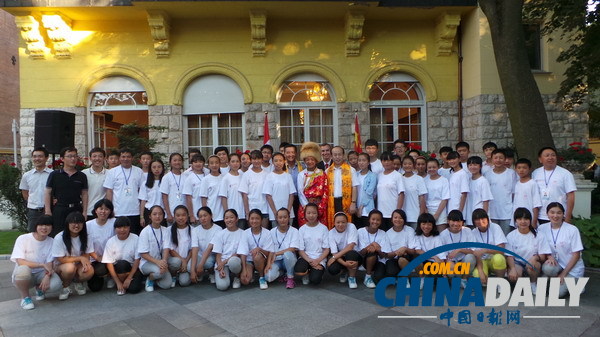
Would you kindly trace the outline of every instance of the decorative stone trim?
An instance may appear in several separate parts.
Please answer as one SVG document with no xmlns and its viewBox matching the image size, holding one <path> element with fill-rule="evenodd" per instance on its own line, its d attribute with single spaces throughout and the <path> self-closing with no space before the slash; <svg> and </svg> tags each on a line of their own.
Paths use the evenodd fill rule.
<svg viewBox="0 0 600 337">
<path fill-rule="evenodd" d="M 460 24 L 461 18 L 459 14 L 444 13 L 436 20 L 436 27 L 435 32 L 437 47 L 437 56 L 450 56 L 452 53 L 452 47 L 454 39 L 456 35 L 458 25 Z"/>
<path fill-rule="evenodd" d="M 169 43 L 169 32 L 170 28 L 169 23 L 169 17 L 165 12 L 157 10 L 148 10 L 147 12 L 148 22 L 151 30 L 151 34 L 154 41 L 154 47 L 155 53 L 157 58 L 168 58 L 170 54 Z"/>
<path fill-rule="evenodd" d="M 291 76 L 302 73 L 313 73 L 321 76 L 328 80 L 335 90 L 335 94 L 338 103 L 345 102 L 347 98 L 345 87 L 339 75 L 333 70 L 317 62 L 311 62 L 308 61 L 304 62 L 298 62 L 287 66 L 278 72 L 271 84 L 270 87 L 269 103 L 276 103 L 277 99 L 277 94 L 282 84 Z"/>
<path fill-rule="evenodd" d="M 434 81 L 427 71 L 415 64 L 402 61 L 393 61 L 372 70 L 367 76 L 367 77 L 364 83 L 363 81 L 362 102 L 369 102 L 369 94 L 371 89 L 371 85 L 381 77 L 386 74 L 394 72 L 401 72 L 409 74 L 418 80 L 425 92 L 425 98 L 427 102 L 433 101 L 437 100 L 437 92 Z"/>
<path fill-rule="evenodd" d="M 266 22 L 267 20 L 266 11 L 261 9 L 250 10 L 251 44 L 253 56 L 265 56 L 266 52 Z"/>
<path fill-rule="evenodd" d="M 71 44 L 69 40 L 72 31 L 71 27 L 72 23 L 70 19 L 58 13 L 44 13 L 42 16 L 42 21 L 44 28 L 46 28 L 48 36 L 53 43 L 54 54 L 57 59 L 71 59 Z"/>
<path fill-rule="evenodd" d="M 27 46 L 27 50 L 30 58 L 35 60 L 40 59 L 45 59 L 45 54 L 50 50 L 46 47 L 44 39 L 41 34 L 39 28 L 40 25 L 36 18 L 30 15 L 24 15 L 22 16 L 15 16 L 15 22 L 21 33 L 21 36 L 25 42 Z"/>
<path fill-rule="evenodd" d="M 345 44 L 345 50 L 346 56 L 360 56 L 360 47 L 363 40 L 363 30 L 365 18 L 363 13 L 359 11 L 351 10 L 346 13 L 345 22 L 345 33 L 346 37 Z"/>
</svg>

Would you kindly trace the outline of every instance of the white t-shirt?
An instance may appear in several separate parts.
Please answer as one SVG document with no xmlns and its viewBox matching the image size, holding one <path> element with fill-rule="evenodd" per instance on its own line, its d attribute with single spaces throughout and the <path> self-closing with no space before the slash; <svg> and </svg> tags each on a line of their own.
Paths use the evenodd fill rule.
<svg viewBox="0 0 600 337">
<path fill-rule="evenodd" d="M 207 197 L 207 206 L 212 210 L 213 216 L 214 221 L 219 221 L 223 220 L 224 211 L 222 205 L 220 198 L 218 195 L 222 175 L 218 176 L 208 175 L 203 179 L 200 189 L 200 197 Z"/>
<path fill-rule="evenodd" d="M 397 171 L 393 171 L 388 174 L 382 173 L 378 175 L 377 190 L 377 207 L 382 213 L 384 218 L 391 218 L 392 213 L 397 207 L 399 194 L 405 192 L 402 176 Z"/>
<path fill-rule="evenodd" d="M 447 178 L 445 179 L 450 179 L 451 173 L 451 168 L 447 168 L 441 167 L 438 170 L 438 174 L 441 176 Z"/>
<path fill-rule="evenodd" d="M 384 172 L 384 169 L 382 163 L 380 159 L 376 159 L 375 161 L 370 163 L 371 167 L 371 171 L 377 175 L 378 175 Z"/>
<path fill-rule="evenodd" d="M 116 235 L 112 237 L 107 241 L 105 249 L 105 253 L 102 258 L 102 263 L 114 263 L 119 260 L 123 260 L 127 261 L 132 265 L 136 259 L 139 259 L 139 254 L 137 250 L 139 237 L 136 234 L 130 233 L 126 240 L 120 240 Z"/>
<path fill-rule="evenodd" d="M 52 251 L 52 256 L 56 258 L 69 256 L 78 257 L 82 255 L 81 248 L 81 243 L 80 236 L 75 237 L 71 237 L 71 253 L 69 253 L 66 246 L 63 241 L 63 237 L 64 231 L 62 231 L 56 235 L 53 242 Z M 88 254 L 94 251 L 91 237 L 88 234 L 87 245 L 86 249 L 84 253 Z"/>
<path fill-rule="evenodd" d="M 114 224 L 117 218 L 109 218 L 104 225 L 99 225 L 97 222 L 97 218 L 86 222 L 86 226 L 88 237 L 92 239 L 94 252 L 99 256 L 103 256 L 106 244 L 109 239 L 115 235 Z M 93 261 L 95 260 L 92 258 L 90 259 Z"/>
<path fill-rule="evenodd" d="M 32 209 L 44 207 L 44 199 L 46 184 L 49 174 L 53 171 L 49 168 L 45 168 L 39 172 L 35 168 L 24 173 L 21 179 L 19 187 L 20 190 L 27 190 L 29 193 L 27 201 L 27 207 Z M 89 181 L 88 184 L 89 187 Z"/>
<path fill-rule="evenodd" d="M 472 233 L 471 229 L 463 226 L 459 233 L 452 233 L 448 228 L 442 231 L 439 236 L 441 241 L 442 245 L 457 243 L 466 242 L 473 242 Z M 458 253 L 452 261 L 456 262 L 458 261 L 462 261 L 465 256 L 465 253 Z"/>
<path fill-rule="evenodd" d="M 176 228 L 178 244 L 176 246 L 173 242 L 171 236 L 172 226 L 177 226 L 174 224 L 168 228 L 168 237 L 165 243 L 166 247 L 177 252 L 183 258 L 187 257 L 191 249 L 191 240 L 192 242 L 191 233 L 191 226 L 188 225 L 184 228 Z"/>
<path fill-rule="evenodd" d="M 551 223 L 542 224 L 538 229 L 538 236 L 543 236 L 548 245 L 551 250 L 552 254 L 559 264 L 564 270 L 571 258 L 573 253 L 583 251 L 584 248 L 582 244 L 580 232 L 577 227 L 565 222 L 564 221 L 559 229 L 551 229 Z M 575 277 L 583 277 L 585 269 L 582 256 L 581 254 L 579 259 L 571 270 L 569 274 Z"/>
<path fill-rule="evenodd" d="M 420 235 L 415 235 L 413 242 L 413 249 L 418 249 L 422 250 L 426 252 L 433 249 L 443 245 L 440 235 L 435 236 L 431 235 L 430 236 Z M 442 252 L 435 255 L 442 260 L 446 259 L 447 252 Z M 430 261 L 434 261 L 433 257 L 427 260 Z"/>
<path fill-rule="evenodd" d="M 225 174 L 229 173 L 230 169 L 230 167 L 228 166 L 224 167 L 220 167 L 220 172 L 221 176 L 225 175 Z"/>
<path fill-rule="evenodd" d="M 16 240 L 13 249 L 10 260 L 15 263 L 15 269 L 17 266 L 17 259 L 23 259 L 34 263 L 45 264 L 53 261 L 54 258 L 52 253 L 53 243 L 54 239 L 48 236 L 45 240 L 41 241 L 36 240 L 32 233 L 28 233 L 19 236 Z M 45 269 L 41 267 L 39 268 L 31 268 L 32 273 L 43 271 Z"/>
<path fill-rule="evenodd" d="M 103 185 L 106 177 L 107 170 L 104 168 L 99 172 L 94 171 L 93 167 L 89 167 L 81 171 L 87 176 L 88 184 L 88 215 L 92 215 L 92 211 L 95 204 L 98 201 L 105 198 L 106 194 L 106 189 Z"/>
<path fill-rule="evenodd" d="M 515 187 L 512 213 L 514 216 L 514 212 L 517 208 L 522 207 L 526 208 L 533 214 L 534 208 L 540 208 L 542 204 L 538 186 L 534 180 L 530 178 L 530 180 L 524 183 L 517 181 Z M 514 220 L 511 216 L 511 226 L 515 227 Z"/>
<path fill-rule="evenodd" d="M 280 232 L 278 227 L 272 228 L 270 231 L 272 239 L 274 246 L 274 253 L 290 248 L 294 248 L 298 249 L 300 245 L 299 242 L 299 232 L 296 228 L 288 226 L 288 230 L 284 233 Z M 282 260 L 284 255 L 276 256 L 275 260 Z"/>
<path fill-rule="evenodd" d="M 507 242 L 506 237 L 502 230 L 500 226 L 494 223 L 489 222 L 488 228 L 485 233 L 480 232 L 478 228 L 472 229 L 472 236 L 473 242 L 484 243 L 497 246 L 501 244 L 506 244 Z M 487 259 L 493 257 L 489 254 L 484 254 L 481 259 Z M 478 250 L 482 248 L 475 248 L 472 250 Z"/>
<path fill-rule="evenodd" d="M 459 210 L 462 193 L 470 193 L 469 182 L 470 178 L 465 169 L 462 169 L 458 171 L 453 171 L 449 178 L 450 198 L 448 204 L 448 212 L 455 210 Z"/>
<path fill-rule="evenodd" d="M 200 194 L 200 190 L 205 174 L 197 174 L 193 171 L 189 171 L 186 175 L 185 182 L 183 188 L 183 194 L 186 199 L 189 194 L 192 198 L 192 203 L 193 209 L 189 211 L 192 214 L 197 215 L 198 209 L 202 207 L 201 199 Z"/>
<path fill-rule="evenodd" d="M 352 243 L 355 243 L 354 251 L 358 243 L 357 230 L 353 223 L 348 223 L 345 231 L 341 233 L 337 231 L 335 227 L 330 230 L 328 236 L 329 241 L 330 251 L 332 255 L 337 253 L 343 250 L 347 246 Z"/>
<path fill-rule="evenodd" d="M 222 177 L 219 188 L 219 196 L 227 198 L 227 204 L 229 209 L 234 209 L 238 212 L 238 217 L 242 219 L 246 219 L 245 210 L 241 193 L 239 191 L 239 186 L 242 178 L 239 174 L 235 176 L 229 173 L 228 174 L 222 175 Z"/>
<path fill-rule="evenodd" d="M 104 187 L 108 189 L 112 189 L 113 193 L 112 201 L 114 205 L 114 216 L 134 216 L 140 214 L 139 205 L 139 189 L 146 182 L 143 178 L 143 172 L 139 167 L 135 166 L 125 169 L 120 165 L 108 171 L 104 183 Z"/>
<path fill-rule="evenodd" d="M 426 207 L 430 213 L 435 214 L 439 206 L 442 201 L 450 199 L 449 183 L 448 179 L 442 176 L 434 180 L 428 175 L 424 180 L 427 191 L 426 202 Z M 447 214 L 447 206 L 442 212 L 442 214 Z"/>
<path fill-rule="evenodd" d="M 211 242 L 213 245 L 213 252 L 216 254 L 221 254 L 221 259 L 225 260 L 236 254 L 240 243 L 243 237 L 243 230 L 237 228 L 234 232 L 227 229 L 224 229 L 218 233 L 214 236 Z"/>
<path fill-rule="evenodd" d="M 519 230 L 514 230 L 507 235 L 507 240 L 506 249 L 511 251 L 519 255 L 527 260 L 531 259 L 534 255 L 545 254 L 551 254 L 552 252 L 543 235 L 539 235 L 535 236 L 531 231 L 526 234 L 519 233 Z M 515 257 L 515 261 L 521 263 L 525 263 L 525 262 Z"/>
<path fill-rule="evenodd" d="M 163 194 L 167 194 L 168 198 L 170 212 L 174 215 L 174 209 L 179 205 L 185 205 L 185 200 L 183 196 L 183 192 L 185 180 L 182 174 L 175 175 L 172 171 L 163 176 L 160 187 L 160 192 Z"/>
<path fill-rule="evenodd" d="M 281 208 L 287 208 L 288 206 L 289 195 L 297 193 L 292 177 L 289 173 L 285 172 L 278 174 L 274 172 L 268 173 L 268 175 L 266 180 L 263 185 L 262 193 L 266 195 L 271 195 L 272 198 L 275 205 L 275 209 L 278 210 Z M 274 213 L 269 206 L 269 220 L 276 220 Z M 290 211 L 290 217 L 294 218 L 294 212 L 292 208 Z"/>
<path fill-rule="evenodd" d="M 367 231 L 367 227 L 363 227 L 357 231 L 358 241 L 358 247 L 357 251 L 361 251 L 373 242 L 377 242 L 380 246 L 382 252 L 387 253 L 392 252 L 391 246 L 385 231 L 378 229 L 376 233 L 372 234 Z M 384 263 L 387 261 L 387 258 L 378 257 L 378 261 Z"/>
<path fill-rule="evenodd" d="M 239 186 L 238 191 L 242 193 L 246 193 L 248 198 L 249 210 L 255 209 L 259 209 L 263 214 L 268 214 L 268 205 L 265 196 L 262 192 L 264 183 L 265 182 L 270 171 L 264 169 L 258 173 L 257 173 L 250 169 L 242 176 Z"/>
<path fill-rule="evenodd" d="M 466 201 L 464 215 L 466 225 L 473 225 L 471 218 L 472 218 L 472 212 L 476 209 L 483 208 L 483 202 L 493 200 L 493 195 L 491 191 L 489 182 L 483 175 L 478 178 L 469 180 L 469 188 L 470 192 L 468 193 Z"/>
<path fill-rule="evenodd" d="M 243 235 L 237 250 L 237 254 L 246 256 L 246 261 L 253 261 L 252 255 L 249 253 L 254 249 L 258 247 L 262 249 L 270 252 L 274 252 L 275 250 L 271 234 L 269 230 L 261 227 L 260 235 L 254 235 L 251 228 L 245 229 Z"/>
<path fill-rule="evenodd" d="M 414 239 L 415 231 L 411 226 L 404 225 L 402 230 L 399 232 L 395 231 L 393 227 L 389 229 L 386 233 L 390 246 L 392 252 L 404 247 L 410 248 L 412 243 Z"/>
<path fill-rule="evenodd" d="M 419 197 L 428 193 L 425 183 L 423 178 L 415 174 L 410 177 L 402 176 L 405 192 L 405 197 L 404 202 L 403 209 L 406 213 L 407 217 L 407 222 L 416 222 L 418 217 L 420 214 L 420 208 Z"/>
<path fill-rule="evenodd" d="M 161 259 L 163 250 L 168 247 L 166 245 L 168 241 L 165 240 L 169 238 L 169 232 L 167 227 L 162 226 L 159 228 L 154 228 L 150 225 L 143 228 L 139 236 L 138 243 L 138 253 L 141 258 L 140 263 L 140 270 L 143 265 L 148 261 L 141 256 L 143 253 L 147 253 L 155 259 Z"/>
<path fill-rule="evenodd" d="M 196 227 L 192 229 L 192 235 L 191 248 L 199 247 L 198 256 L 201 256 L 208 247 L 215 236 L 223 230 L 222 228 L 215 224 L 214 224 L 208 229 L 204 229 L 201 225 Z"/>
<path fill-rule="evenodd" d="M 567 208 L 567 193 L 576 191 L 576 186 L 573 175 L 567 170 L 557 165 L 553 171 L 548 171 L 541 167 L 533 171 L 532 176 L 533 180 L 537 183 L 540 193 L 542 204 L 539 214 L 539 219 L 548 220 L 546 209 L 549 203 L 553 202 L 557 202 L 561 203 L 567 212 L 572 211 Z"/>
<path fill-rule="evenodd" d="M 148 188 L 145 183 L 140 187 L 139 200 L 146 200 L 145 208 L 149 210 L 154 206 L 157 205 L 164 209 L 164 203 L 163 205 L 162 195 L 160 191 L 160 182 L 157 180 L 155 180 L 152 188 Z"/>
<path fill-rule="evenodd" d="M 307 254 L 309 258 L 314 259 L 318 258 L 322 254 L 324 249 L 330 248 L 329 243 L 328 228 L 324 225 L 319 223 L 315 226 L 311 226 L 307 224 L 299 228 L 299 245 L 298 249 L 303 251 Z M 325 266 L 326 257 L 319 262 L 324 266 Z"/>
<path fill-rule="evenodd" d="M 485 177 L 489 182 L 493 197 L 494 198 L 490 201 L 489 210 L 489 215 L 491 219 L 508 220 L 512 218 L 512 210 L 514 189 L 515 185 L 518 180 L 515 171 L 511 169 L 506 169 L 501 173 L 497 173 L 492 170 L 487 173 Z"/>
</svg>

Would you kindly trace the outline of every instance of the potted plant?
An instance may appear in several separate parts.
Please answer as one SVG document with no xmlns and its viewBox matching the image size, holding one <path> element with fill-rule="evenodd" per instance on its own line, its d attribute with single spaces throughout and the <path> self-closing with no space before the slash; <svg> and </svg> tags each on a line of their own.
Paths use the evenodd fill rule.
<svg viewBox="0 0 600 337">
<path fill-rule="evenodd" d="M 558 164 L 568 170 L 574 174 L 581 174 L 592 166 L 596 159 L 596 155 L 591 151 L 593 150 L 587 147 L 582 143 L 580 142 L 572 142 L 567 149 L 562 149 L 558 150 Z"/>
</svg>

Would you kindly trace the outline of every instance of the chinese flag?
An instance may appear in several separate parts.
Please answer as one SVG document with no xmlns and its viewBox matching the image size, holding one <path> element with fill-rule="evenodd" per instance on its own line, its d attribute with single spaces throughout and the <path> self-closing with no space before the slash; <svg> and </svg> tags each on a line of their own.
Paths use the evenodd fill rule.
<svg viewBox="0 0 600 337">
<path fill-rule="evenodd" d="M 357 113 L 356 115 L 355 113 L 355 118 L 354 137 L 354 150 L 358 153 L 362 153 L 362 144 L 360 134 L 359 122 Z"/>
<path fill-rule="evenodd" d="M 270 145 L 269 125 L 268 122 L 268 115 L 269 114 L 265 113 L 264 126 L 264 144 L 268 144 Z"/>
</svg>

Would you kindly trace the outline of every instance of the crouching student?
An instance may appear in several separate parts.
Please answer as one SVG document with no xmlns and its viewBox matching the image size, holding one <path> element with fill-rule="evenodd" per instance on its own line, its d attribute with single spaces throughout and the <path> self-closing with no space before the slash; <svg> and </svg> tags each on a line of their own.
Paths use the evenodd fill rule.
<svg viewBox="0 0 600 337">
<path fill-rule="evenodd" d="M 383 230 L 379 229 L 383 221 L 383 215 L 379 210 L 375 209 L 370 212 L 368 217 L 369 225 L 358 230 L 358 250 L 363 260 L 363 264 L 366 270 L 364 283 L 367 288 L 375 288 L 377 283 L 380 279 L 384 278 L 386 273 L 385 264 L 387 260 L 387 255 L 392 251 L 386 234 Z"/>
<path fill-rule="evenodd" d="M 388 255 L 388 259 L 385 264 L 386 270 L 386 275 L 390 277 L 395 277 L 413 258 L 415 251 L 412 247 L 414 239 L 415 231 L 412 227 L 407 225 L 407 219 L 406 214 L 402 209 L 398 209 L 392 212 L 392 227 L 386 233 L 387 238 L 390 245 L 391 251 Z"/>
<path fill-rule="evenodd" d="M 429 213 L 422 213 L 417 220 L 417 227 L 414 238 L 413 247 L 415 249 L 416 255 L 421 255 L 429 251 L 442 245 L 442 243 L 436 224 L 435 217 Z M 424 263 L 431 262 L 442 263 L 446 258 L 445 252 L 434 255 Z M 424 264 L 422 264 L 414 270 L 418 273 L 422 270 Z M 420 288 L 423 289 L 423 279 L 421 279 Z"/>
<path fill-rule="evenodd" d="M 504 248 L 507 241 L 503 231 L 500 226 L 490 221 L 487 212 L 482 209 L 475 209 L 472 214 L 472 220 L 475 226 L 472 232 L 472 237 L 474 242 L 484 243 Z M 473 276 L 481 279 L 482 285 L 487 285 L 487 278 L 491 269 L 496 277 L 504 277 L 507 268 L 505 256 L 499 251 L 492 249 L 478 249 L 473 250 L 474 254 L 477 259 L 477 267 L 473 272 Z"/>
<path fill-rule="evenodd" d="M 278 210 L 276 218 L 278 225 L 270 230 L 274 246 L 274 253 L 270 255 L 270 259 L 265 270 L 265 275 L 267 282 L 273 282 L 284 274 L 282 281 L 286 283 L 286 289 L 292 289 L 295 287 L 294 274 L 294 267 L 297 261 L 297 252 L 299 248 L 299 232 L 296 228 L 289 226 L 289 210 L 282 208 Z"/>
<path fill-rule="evenodd" d="M 259 276 L 259 287 L 263 290 L 269 288 L 265 276 L 265 268 L 274 250 L 273 242 L 269 230 L 262 226 L 262 212 L 258 209 L 252 209 L 249 214 L 248 220 L 249 228 L 245 230 L 239 245 L 237 252 L 240 256 L 242 267 L 241 280 L 242 284 L 247 285 L 252 282 L 255 268 Z"/>
<path fill-rule="evenodd" d="M 551 222 L 539 226 L 539 234 L 544 237 L 550 246 L 552 254 L 548 255 L 546 262 L 542 265 L 542 270 L 545 276 L 552 277 L 560 277 L 561 281 L 561 285 L 559 291 L 559 296 L 565 296 L 567 292 L 567 287 L 563 280 L 567 277 L 579 278 L 584 276 L 585 269 L 581 254 L 583 249 L 580 232 L 577 227 L 564 221 L 565 214 L 565 210 L 563 205 L 557 202 L 551 202 L 546 209 L 546 213 Z"/>
<path fill-rule="evenodd" d="M 138 242 L 138 253 L 140 257 L 140 270 L 142 274 L 146 276 L 145 289 L 148 293 L 154 291 L 154 284 L 163 289 L 170 288 L 172 280 L 171 274 L 168 269 L 168 262 L 169 250 L 167 246 L 169 235 L 168 229 L 163 225 L 165 222 L 165 212 L 161 206 L 155 205 L 150 210 L 150 217 L 151 223 L 141 231 Z"/>
<path fill-rule="evenodd" d="M 530 278 L 532 293 L 536 295 L 537 285 L 537 279 L 541 268 L 541 264 L 545 259 L 545 255 L 551 255 L 551 251 L 549 245 L 543 237 L 538 236 L 534 227 L 531 212 L 526 208 L 516 208 L 513 217 L 517 230 L 511 231 L 507 236 L 507 241 L 506 248 L 527 260 L 527 261 L 516 259 L 511 255 L 507 256 L 508 275 L 509 281 L 516 282 L 519 277 L 527 276 Z"/>
<path fill-rule="evenodd" d="M 359 253 L 355 249 L 358 242 L 357 233 L 357 229 L 353 223 L 348 223 L 347 215 L 343 212 L 339 212 L 334 215 L 334 228 L 329 231 L 329 242 L 330 250 L 332 255 L 327 262 L 327 269 L 330 274 L 335 276 L 341 273 L 339 281 L 342 283 L 348 282 L 349 289 L 357 289 L 356 275 L 358 267 L 361 263 L 362 259 Z"/>
<path fill-rule="evenodd" d="M 243 230 L 239 229 L 238 224 L 238 217 L 237 212 L 233 209 L 229 209 L 224 212 L 224 220 L 226 228 L 217 234 L 213 239 L 212 243 L 213 247 L 213 251 L 216 255 L 215 273 L 216 289 L 224 291 L 231 285 L 233 289 L 237 289 L 241 287 L 240 275 L 242 268 L 241 260 L 237 253 L 238 248 L 243 236 Z M 231 282 L 230 274 L 234 274 L 233 282 Z"/>
<path fill-rule="evenodd" d="M 102 258 L 102 263 L 105 264 L 109 274 L 116 286 L 118 296 L 124 295 L 126 292 L 134 294 L 140 292 L 142 288 L 142 275 L 139 269 L 140 259 L 137 248 L 138 246 L 138 236 L 130 232 L 131 226 L 129 219 L 126 217 L 118 217 L 114 223 L 114 228 L 116 235 L 112 237 L 107 241 Z"/>
<path fill-rule="evenodd" d="M 36 220 L 34 232 L 20 235 L 15 242 L 10 260 L 15 263 L 15 267 L 12 276 L 13 283 L 18 290 L 21 296 L 21 307 L 26 310 L 34 309 L 34 305 L 29 293 L 30 288 L 35 288 L 35 297 L 36 301 L 44 300 L 47 292 L 57 292 L 61 290 L 61 281 L 59 276 L 53 270 L 53 258 L 52 254 L 53 238 L 49 237 L 50 232 L 51 234 L 53 220 L 52 216 L 42 215 Z"/>
<path fill-rule="evenodd" d="M 318 206 L 314 203 L 309 203 L 304 208 L 305 214 L 305 218 L 307 222 L 304 226 L 300 227 L 299 234 L 299 253 L 300 257 L 295 265 L 294 269 L 297 276 L 302 276 L 302 282 L 305 286 L 309 284 L 318 285 L 322 280 L 325 269 L 325 261 L 330 252 L 327 227 L 318 221 Z"/>
<path fill-rule="evenodd" d="M 94 274 L 94 269 L 91 264 L 90 255 L 93 251 L 93 245 L 87 233 L 84 215 L 79 212 L 73 212 L 68 214 L 65 220 L 66 226 L 65 230 L 57 234 L 54 239 L 52 249 L 52 254 L 58 263 L 56 271 L 62 280 L 63 288 L 59 296 L 59 300 L 67 300 L 71 292 L 70 285 L 74 282 L 74 288 L 78 295 L 86 295 L 86 287 L 84 282 L 88 281 Z"/>
<path fill-rule="evenodd" d="M 101 290 L 104 284 L 105 277 L 110 275 L 105 264 L 102 262 L 105 246 L 108 240 L 115 235 L 114 228 L 115 219 L 114 216 L 114 207 L 111 201 L 107 199 L 101 199 L 95 203 L 92 213 L 94 219 L 86 222 L 86 229 L 91 240 L 89 244 L 93 246 L 94 251 L 90 254 L 93 268 L 94 268 L 94 275 L 87 283 L 89 288 L 93 293 Z M 114 284 L 112 278 L 108 277 L 107 288 L 114 288 Z"/>
<path fill-rule="evenodd" d="M 191 281 L 188 267 L 191 260 L 191 228 L 189 220 L 189 215 L 187 207 L 183 205 L 179 205 L 175 207 L 173 214 L 174 216 L 174 223 L 169 228 L 169 238 L 168 240 L 169 256 L 167 260 L 169 269 L 172 276 L 171 288 L 174 288 L 178 281 L 180 286 L 184 287 L 190 285 Z"/>
<path fill-rule="evenodd" d="M 454 210 L 449 213 L 447 218 L 449 227 L 440 233 L 440 238 L 443 245 L 456 243 L 469 242 L 473 242 L 472 233 L 471 229 L 465 226 L 465 221 L 461 212 L 457 210 Z M 471 275 L 477 264 L 477 260 L 471 248 L 460 248 L 447 252 L 445 261 L 450 262 L 451 267 L 450 270 L 454 270 L 454 265 L 459 262 L 469 263 L 469 274 L 462 275 L 461 286 L 464 288 L 467 282 L 467 278 Z"/>
<path fill-rule="evenodd" d="M 190 272 L 190 278 L 193 283 L 201 281 L 205 271 L 207 272 L 211 284 L 215 284 L 214 264 L 215 266 L 215 255 L 213 251 L 213 245 L 211 242 L 216 235 L 223 230 L 221 227 L 213 223 L 212 212 L 209 207 L 204 206 L 198 210 L 197 215 L 200 225 L 192 229 L 192 240 L 191 244 L 192 250 L 191 255 L 192 257 L 189 263 L 188 269 Z"/>
</svg>

